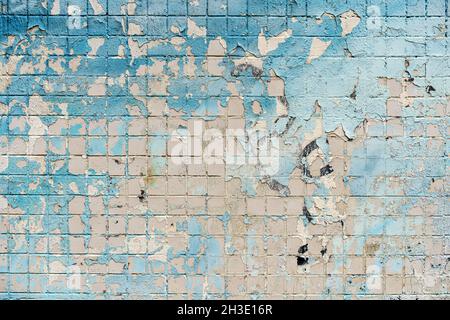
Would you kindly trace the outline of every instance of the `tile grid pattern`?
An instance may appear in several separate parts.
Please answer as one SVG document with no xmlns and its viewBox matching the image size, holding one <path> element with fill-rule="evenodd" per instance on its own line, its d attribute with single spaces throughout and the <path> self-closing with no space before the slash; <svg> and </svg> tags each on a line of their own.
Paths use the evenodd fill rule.
<svg viewBox="0 0 450 320">
<path fill-rule="evenodd" d="M 1 46 L 0 126 L 0 297 L 5 299 L 31 297 L 140 298 L 382 298 L 448 298 L 449 215 L 447 201 L 447 115 L 450 69 L 448 63 L 448 1 L 438 1 L 332 1 L 238 0 L 218 1 L 58 1 L 48 1 L 47 9 L 40 6 L 41 1 L 3 1 L 0 18 Z M 174 165 L 169 156 L 172 145 L 170 134 L 181 127 L 191 127 L 197 119 L 210 128 L 243 128 L 254 120 L 250 102 L 263 100 L 264 120 L 273 125 L 280 117 L 272 111 L 277 97 L 260 88 L 251 73 L 238 76 L 243 86 L 229 92 L 223 87 L 230 86 L 228 64 L 222 74 L 213 63 L 226 59 L 220 54 L 204 51 L 219 35 L 227 41 L 227 59 L 237 60 L 249 52 L 257 52 L 261 29 L 267 39 L 292 29 L 292 36 L 267 56 L 261 80 L 265 85 L 275 77 L 267 71 L 274 68 L 283 80 L 292 115 L 306 120 L 298 128 L 304 138 L 316 128 L 307 127 L 317 119 L 326 127 L 321 136 L 327 139 L 333 180 L 338 186 L 325 191 L 319 187 L 327 177 L 310 181 L 300 171 L 281 172 L 278 181 L 288 180 L 289 197 L 256 182 L 253 196 L 243 192 L 247 183 L 240 173 L 223 165 Z M 312 38 L 335 41 L 323 55 L 308 66 L 305 78 L 285 70 L 299 68 L 295 59 L 309 56 Z M 342 41 L 337 15 L 351 9 L 362 19 L 357 28 Z M 381 34 L 372 36 L 366 24 L 370 4 L 379 8 L 383 27 Z M 357 81 L 371 85 L 357 88 L 360 96 L 353 110 L 331 111 L 349 101 L 348 96 Z M 206 36 L 200 39 L 185 34 L 189 19 L 206 28 Z M 353 140 L 326 125 L 339 118 L 345 129 L 356 132 Z M 298 265 L 299 248 L 307 244 L 306 264 Z M 81 17 L 67 15 L 68 5 L 80 7 Z M 80 18 L 81 29 L 69 29 L 67 20 Z M 193 58 L 198 68 L 192 76 L 185 66 Z M 34 34 L 28 29 L 36 25 L 46 32 Z M 355 67 L 349 63 L 338 66 L 351 54 Z M 351 127 L 361 112 L 366 119 Z M 311 172 L 316 171 L 316 159 L 310 162 Z M 286 153 L 286 163 L 298 160 Z M 322 110 L 311 109 L 317 99 Z M 304 208 L 313 216 L 309 223 Z M 189 100 L 203 101 L 193 106 Z M 184 48 L 186 40 L 192 53 Z"/>
</svg>

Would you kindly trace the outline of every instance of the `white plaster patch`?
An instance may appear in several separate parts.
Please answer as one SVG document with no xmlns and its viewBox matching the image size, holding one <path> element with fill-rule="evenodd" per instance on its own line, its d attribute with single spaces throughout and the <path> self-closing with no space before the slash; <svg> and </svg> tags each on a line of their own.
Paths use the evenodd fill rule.
<svg viewBox="0 0 450 320">
<path fill-rule="evenodd" d="M 69 68 L 70 68 L 72 72 L 76 72 L 78 69 L 81 63 L 81 56 L 78 56 L 69 61 Z"/>
<path fill-rule="evenodd" d="M 288 30 L 284 31 L 276 36 L 272 37 L 266 38 L 262 32 L 259 34 L 258 41 L 258 47 L 260 54 L 264 56 L 273 51 L 277 49 L 281 43 L 284 43 L 292 34 L 292 30 L 288 29 Z"/>
<path fill-rule="evenodd" d="M 8 157 L 6 156 L 0 156 L 0 172 L 1 172 L 5 171 L 8 167 L 9 161 L 8 162 Z M 1 208 L 1 203 L 0 206 Z"/>
<path fill-rule="evenodd" d="M 130 51 L 130 53 L 132 57 L 132 62 L 135 59 L 145 55 L 147 52 L 148 45 L 146 43 L 141 45 L 140 45 L 138 41 L 132 40 L 134 39 L 129 38 L 128 40 L 128 44 Z"/>
<path fill-rule="evenodd" d="M 52 9 L 51 10 L 50 14 L 53 15 L 59 15 L 60 13 L 60 0 L 54 0 Z"/>
<path fill-rule="evenodd" d="M 44 136 L 47 130 L 47 126 L 45 126 L 39 117 L 35 116 L 30 116 L 32 117 L 28 117 L 28 123 L 30 127 L 29 134 L 29 135 Z"/>
<path fill-rule="evenodd" d="M 53 60 L 49 60 L 49 67 L 53 69 L 56 73 L 61 75 L 62 74 L 65 72 L 64 63 L 65 63 L 65 59 L 60 57 L 58 58 Z"/>
<path fill-rule="evenodd" d="M 351 33 L 353 30 L 359 23 L 361 19 L 356 13 L 355 11 L 351 10 L 350 10 L 343 13 L 339 16 L 341 21 L 342 32 L 342 36 L 345 36 Z"/>
<path fill-rule="evenodd" d="M 0 196 L 0 210 L 6 210 L 8 206 L 8 203 L 6 197 L 2 196 Z M 1 160 L 0 161 L 1 164 Z M 0 158 L 1 159 L 1 156 Z"/>
<path fill-rule="evenodd" d="M 310 52 L 309 56 L 308 57 L 306 63 L 309 64 L 313 61 L 311 60 L 317 59 L 321 56 L 322 56 L 331 43 L 331 41 L 322 41 L 322 40 L 318 38 L 314 38 L 311 45 Z"/>
<path fill-rule="evenodd" d="M 94 11 L 94 15 L 99 15 L 105 13 L 105 11 L 101 4 L 100 4 L 98 0 L 89 0 L 89 2 L 92 7 Z"/>
<path fill-rule="evenodd" d="M 223 56 L 226 54 L 227 46 L 225 40 L 220 37 L 218 37 L 215 39 L 210 41 L 207 54 L 209 56 Z"/>
<path fill-rule="evenodd" d="M 129 23 L 128 26 L 128 34 L 131 35 L 144 35 L 142 27 L 138 24 L 133 23 Z"/>
<path fill-rule="evenodd" d="M 205 27 L 199 27 L 193 20 L 188 18 L 188 27 L 187 32 L 188 36 L 193 37 L 205 37 L 207 31 Z"/>
<path fill-rule="evenodd" d="M 105 40 L 105 39 L 100 37 L 98 38 L 92 38 L 88 39 L 88 44 L 92 50 L 87 54 L 93 56 L 97 55 L 97 52 L 100 47 L 104 44 Z"/>
<path fill-rule="evenodd" d="M 252 109 L 253 113 L 257 114 L 258 115 L 262 114 L 263 111 L 261 105 L 259 101 L 253 101 L 252 105 Z"/>
<path fill-rule="evenodd" d="M 102 96 L 106 95 L 106 78 L 104 77 L 98 77 L 93 84 L 89 86 L 88 93 L 89 96 Z"/>
</svg>

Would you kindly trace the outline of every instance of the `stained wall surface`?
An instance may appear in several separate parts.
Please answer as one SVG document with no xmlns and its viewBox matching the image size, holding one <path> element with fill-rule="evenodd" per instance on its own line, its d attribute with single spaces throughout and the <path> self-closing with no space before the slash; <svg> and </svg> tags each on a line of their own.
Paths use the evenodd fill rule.
<svg viewBox="0 0 450 320">
<path fill-rule="evenodd" d="M 445 0 L 0 0 L 0 298 L 93 299 L 373 299 L 449 299 L 450 215 L 448 208 L 448 113 L 450 91 L 449 2 Z"/>
</svg>

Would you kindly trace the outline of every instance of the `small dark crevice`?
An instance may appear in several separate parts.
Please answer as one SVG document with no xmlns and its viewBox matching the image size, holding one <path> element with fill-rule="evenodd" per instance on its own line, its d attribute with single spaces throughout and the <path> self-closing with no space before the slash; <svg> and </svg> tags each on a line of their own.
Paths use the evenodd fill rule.
<svg viewBox="0 0 450 320">
<path fill-rule="evenodd" d="M 263 177 L 265 178 L 261 181 L 264 183 L 266 183 L 271 190 L 278 191 L 281 195 L 285 196 L 289 196 L 290 194 L 290 190 L 288 186 L 282 184 L 274 179 L 270 179 L 270 177 Z"/>
<path fill-rule="evenodd" d="M 352 53 L 348 48 L 344 48 L 343 51 L 344 49 L 344 53 L 346 57 L 350 58 L 354 58 L 353 54 Z"/>
<path fill-rule="evenodd" d="M 310 172 L 309 168 L 305 167 L 307 166 L 302 166 L 302 168 L 301 168 L 303 172 L 304 176 L 309 177 L 307 178 L 312 178 L 311 172 Z"/>
<path fill-rule="evenodd" d="M 322 177 L 330 174 L 335 171 L 334 170 L 331 165 L 328 165 L 324 166 L 324 167 L 320 169 L 320 176 Z"/>
<path fill-rule="evenodd" d="M 306 206 L 304 206 L 303 209 L 303 214 L 306 218 L 309 221 L 307 222 L 312 222 L 313 218 L 311 214 L 308 210 Z"/>
<path fill-rule="evenodd" d="M 433 86 L 429 85 L 426 87 L 426 90 L 427 94 L 431 94 L 431 93 L 436 91 L 436 90 Z"/>
<path fill-rule="evenodd" d="M 140 202 L 143 202 L 146 196 L 146 194 L 144 190 L 140 190 L 140 195 L 138 195 L 138 198 Z"/>
<path fill-rule="evenodd" d="M 405 71 L 406 78 L 405 81 L 413 83 L 415 79 L 414 78 L 414 76 L 413 78 L 409 71 Z"/>
<path fill-rule="evenodd" d="M 356 88 L 354 88 L 352 93 L 350 94 L 350 98 L 354 100 L 356 100 L 357 95 Z"/>
<path fill-rule="evenodd" d="M 298 254 L 301 255 L 307 252 L 308 250 L 308 244 L 307 244 L 300 246 L 298 250 Z"/>
<path fill-rule="evenodd" d="M 248 70 L 249 69 L 251 69 L 252 74 L 254 78 L 259 79 L 260 79 L 264 71 L 252 65 L 245 63 L 244 63 L 235 67 L 231 72 L 231 76 L 236 77 L 240 76 L 241 73 Z"/>
<path fill-rule="evenodd" d="M 279 96 L 278 98 L 282 104 L 286 107 L 290 106 L 289 105 L 286 97 L 284 96 Z"/>
<path fill-rule="evenodd" d="M 309 258 L 301 256 L 298 256 L 297 259 L 297 265 L 300 266 L 304 265 L 308 263 Z"/>
<path fill-rule="evenodd" d="M 292 126 L 294 124 L 296 117 L 290 116 L 289 115 L 288 121 L 285 128 L 281 133 L 280 136 L 282 136 L 286 134 Z M 279 118 L 277 118 L 276 122 L 278 122 Z"/>
<path fill-rule="evenodd" d="M 316 140 L 314 140 L 306 146 L 305 147 L 302 152 L 301 157 L 304 158 L 308 156 L 311 152 L 319 148 L 316 142 Z"/>
</svg>

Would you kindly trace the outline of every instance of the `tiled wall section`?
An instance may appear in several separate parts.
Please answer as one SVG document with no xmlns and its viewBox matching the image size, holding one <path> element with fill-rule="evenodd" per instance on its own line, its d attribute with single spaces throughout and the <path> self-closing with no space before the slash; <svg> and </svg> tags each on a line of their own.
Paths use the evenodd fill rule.
<svg viewBox="0 0 450 320">
<path fill-rule="evenodd" d="M 39 298 L 173 299 L 258 298 L 296 299 L 449 298 L 450 216 L 448 208 L 448 113 L 450 89 L 449 40 L 449 2 L 445 0 L 0 0 L 0 299 Z M 209 162 L 203 157 L 205 150 L 176 163 L 173 150 L 198 125 L 205 129 L 258 129 L 280 142 L 270 159 L 276 162 L 275 170 L 267 172 L 261 162 L 250 163 L 248 140 L 238 140 L 245 162 L 238 164 L 221 161 Z M 225 143 L 237 140 L 226 136 Z"/>
</svg>

